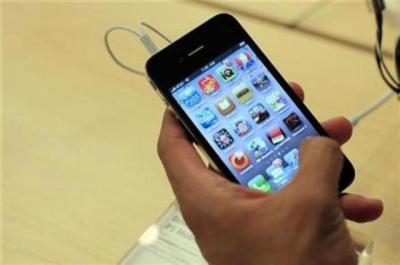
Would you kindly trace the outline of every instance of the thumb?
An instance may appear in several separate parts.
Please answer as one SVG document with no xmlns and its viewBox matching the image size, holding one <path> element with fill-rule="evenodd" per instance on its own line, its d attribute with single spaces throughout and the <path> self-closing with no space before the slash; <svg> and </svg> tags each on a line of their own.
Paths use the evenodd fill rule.
<svg viewBox="0 0 400 265">
<path fill-rule="evenodd" d="M 300 152 L 299 156 L 300 162 L 300 168 L 294 182 L 297 185 L 302 186 L 302 190 L 310 190 L 310 188 L 322 192 L 326 195 L 331 195 L 337 197 L 337 194 L 339 179 L 343 164 L 343 155 L 337 142 L 326 137 L 310 137 L 303 142 L 300 148 Z"/>
</svg>

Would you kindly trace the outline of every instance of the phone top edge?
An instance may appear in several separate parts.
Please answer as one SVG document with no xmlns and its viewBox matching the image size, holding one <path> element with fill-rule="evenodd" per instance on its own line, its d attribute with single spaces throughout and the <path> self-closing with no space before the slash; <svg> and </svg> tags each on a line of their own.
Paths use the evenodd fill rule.
<svg viewBox="0 0 400 265">
<path fill-rule="evenodd" d="M 187 45 L 187 40 L 193 38 L 193 36 L 196 36 L 195 39 L 198 39 L 199 32 L 204 32 L 208 30 L 210 24 L 217 23 L 222 20 L 228 21 L 229 20 L 234 23 L 241 27 L 239 21 L 230 14 L 223 12 L 224 13 L 219 13 L 212 17 L 204 21 L 198 26 L 181 36 L 165 47 L 161 49 L 154 54 L 146 60 L 145 65 L 145 71 L 149 79 L 153 78 L 152 71 L 153 65 L 158 58 L 159 57 L 165 54 L 180 48 L 183 46 Z"/>
</svg>

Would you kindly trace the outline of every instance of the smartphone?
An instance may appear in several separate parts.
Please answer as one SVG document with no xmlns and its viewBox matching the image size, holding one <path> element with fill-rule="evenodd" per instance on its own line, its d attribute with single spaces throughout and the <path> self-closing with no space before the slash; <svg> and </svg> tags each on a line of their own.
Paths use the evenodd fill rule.
<svg viewBox="0 0 400 265">
<path fill-rule="evenodd" d="M 196 144 L 202 147 L 210 159 L 228 179 L 251 188 L 267 192 L 275 192 L 286 186 L 293 178 L 299 167 L 299 145 L 308 136 L 326 136 L 327 134 L 322 127 L 293 91 L 256 44 L 235 18 L 228 14 L 218 14 L 151 57 L 146 64 L 146 70 L 149 80 L 164 102 L 172 109 Z M 339 186 L 339 192 L 350 185 L 354 178 L 354 168 L 345 156 Z"/>
</svg>

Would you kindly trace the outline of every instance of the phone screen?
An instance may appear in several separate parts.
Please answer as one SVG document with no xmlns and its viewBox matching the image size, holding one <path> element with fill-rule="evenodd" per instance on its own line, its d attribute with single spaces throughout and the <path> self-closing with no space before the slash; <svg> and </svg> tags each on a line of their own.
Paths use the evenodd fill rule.
<svg viewBox="0 0 400 265">
<path fill-rule="evenodd" d="M 281 189 L 290 182 L 299 167 L 298 150 L 299 145 L 306 137 L 319 135 L 317 131 L 307 119 L 281 86 L 259 59 L 248 44 L 241 42 L 234 46 L 170 89 L 173 97 L 192 121 L 240 184 L 267 192 L 273 192 Z"/>
</svg>

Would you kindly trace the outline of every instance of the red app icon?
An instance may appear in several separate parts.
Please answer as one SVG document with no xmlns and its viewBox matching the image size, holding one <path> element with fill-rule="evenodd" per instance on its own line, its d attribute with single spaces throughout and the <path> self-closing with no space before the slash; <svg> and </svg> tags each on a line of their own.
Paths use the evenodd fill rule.
<svg viewBox="0 0 400 265">
<path fill-rule="evenodd" d="M 218 90 L 220 86 L 216 79 L 215 79 L 213 75 L 209 74 L 203 78 L 198 81 L 198 85 L 199 85 L 204 94 L 209 95 L 213 93 Z"/>
<path fill-rule="evenodd" d="M 286 136 L 282 129 L 278 126 L 273 126 L 268 132 L 268 137 L 272 144 L 276 145 L 284 141 L 286 137 Z"/>
<path fill-rule="evenodd" d="M 250 161 L 247 155 L 242 151 L 238 151 L 233 154 L 229 156 L 229 160 L 233 167 L 238 170 L 241 171 L 242 171 L 250 165 Z"/>
</svg>

